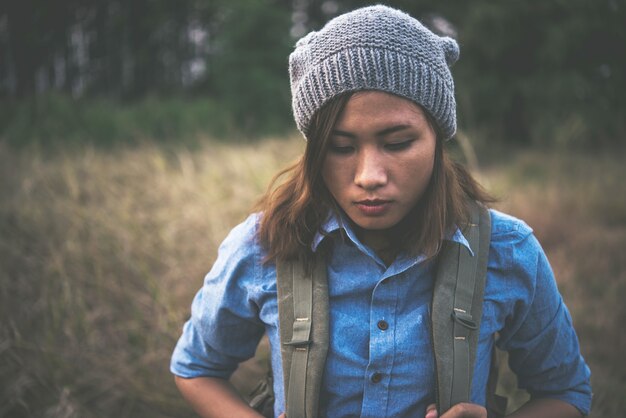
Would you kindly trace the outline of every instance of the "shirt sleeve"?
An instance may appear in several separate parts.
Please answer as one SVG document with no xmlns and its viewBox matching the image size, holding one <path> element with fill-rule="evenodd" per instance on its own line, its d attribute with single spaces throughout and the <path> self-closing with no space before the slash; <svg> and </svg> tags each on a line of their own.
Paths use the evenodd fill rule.
<svg viewBox="0 0 626 418">
<path fill-rule="evenodd" d="M 586 416 L 589 412 L 591 405 L 590 371 L 580 352 L 578 339 L 573 326 L 571 316 L 560 294 L 551 268 L 544 252 L 531 229 L 520 221 L 515 237 L 510 243 L 510 272 L 521 284 L 523 298 L 516 298 L 509 312 L 497 343 L 499 347 L 509 353 L 509 364 L 512 371 L 517 375 L 519 387 L 528 391 L 532 398 L 554 398 L 570 403 Z"/>
<path fill-rule="evenodd" d="M 203 287 L 196 294 L 191 307 L 191 317 L 184 325 L 182 334 L 174 350 L 169 368 L 173 374 L 187 378 L 204 376 L 217 377 L 228 379 L 240 363 L 253 356 L 259 341 L 264 332 L 264 326 L 258 317 L 259 308 L 254 301 L 253 291 L 255 281 L 259 275 L 261 255 L 256 236 L 257 215 L 251 215 L 247 220 L 233 229 L 219 248 L 217 259 L 212 268 L 205 278 Z"/>
</svg>

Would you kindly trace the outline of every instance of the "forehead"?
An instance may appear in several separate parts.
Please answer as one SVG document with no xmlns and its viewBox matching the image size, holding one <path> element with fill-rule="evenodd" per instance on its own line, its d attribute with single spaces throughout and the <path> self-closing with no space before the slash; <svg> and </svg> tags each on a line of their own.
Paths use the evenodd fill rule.
<svg viewBox="0 0 626 418">
<path fill-rule="evenodd" d="M 361 91 L 353 94 L 346 104 L 335 126 L 345 128 L 349 127 L 360 128 L 392 124 L 414 125 L 419 126 L 429 123 L 421 107 L 412 101 L 396 95 L 380 91 Z"/>
</svg>

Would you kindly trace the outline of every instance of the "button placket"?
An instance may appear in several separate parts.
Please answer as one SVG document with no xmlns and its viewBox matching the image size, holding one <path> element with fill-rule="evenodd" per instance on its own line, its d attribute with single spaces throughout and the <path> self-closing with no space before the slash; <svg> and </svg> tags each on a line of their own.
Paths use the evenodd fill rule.
<svg viewBox="0 0 626 418">
<path fill-rule="evenodd" d="M 394 327 L 397 305 L 398 291 L 396 282 L 391 277 L 385 277 L 373 290 L 370 307 L 370 341 L 369 362 L 363 396 L 362 411 L 362 417 L 371 418 L 385 414 L 389 397 L 389 388 L 390 378 L 394 365 Z M 363 411 L 373 411 L 366 413 Z"/>
</svg>

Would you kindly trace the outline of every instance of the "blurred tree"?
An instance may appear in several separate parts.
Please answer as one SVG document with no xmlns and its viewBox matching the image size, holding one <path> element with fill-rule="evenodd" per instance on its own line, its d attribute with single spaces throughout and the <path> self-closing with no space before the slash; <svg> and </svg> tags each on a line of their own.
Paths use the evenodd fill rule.
<svg viewBox="0 0 626 418">
<path fill-rule="evenodd" d="M 292 47 L 292 41 L 289 36 L 291 21 L 290 0 L 226 0 L 223 8 L 224 12 L 215 44 L 213 70 L 210 75 L 210 81 L 222 104 L 233 111 L 234 123 L 245 131 L 252 133 L 260 130 L 276 130 L 289 124 L 291 118 L 289 104 L 289 85 L 287 79 L 287 58 Z"/>
<path fill-rule="evenodd" d="M 581 145 L 585 146 L 608 145 L 626 137 L 626 97 L 621 93 L 626 89 L 626 2 L 622 0 L 551 0 L 540 2 L 517 0 L 498 2 L 483 0 L 464 2 L 449 0 L 391 0 L 384 3 L 404 10 L 426 22 L 433 16 L 440 16 L 449 21 L 456 30 L 461 49 L 461 59 L 453 68 L 457 90 L 458 114 L 461 127 L 500 141 L 533 144 Z M 360 0 L 340 1 L 341 11 L 374 3 Z"/>
<path fill-rule="evenodd" d="M 53 3 L 45 0 L 0 1 L 0 97 L 23 100 L 51 91 L 67 92 L 74 97 L 140 100 L 150 96 L 172 96 L 189 95 L 211 97 L 232 120 L 221 123 L 250 132 L 278 131 L 290 125 L 287 57 L 296 38 L 322 26 L 329 18 L 350 9 L 375 2 L 359 0 L 164 0 L 60 0 Z M 404 10 L 434 26 L 451 32 L 461 44 L 461 60 L 453 67 L 457 88 L 460 126 L 490 140 L 534 144 L 586 145 L 609 144 L 626 136 L 626 83 L 626 0 L 550 0 L 534 3 L 522 0 L 461 2 L 450 0 L 390 0 L 385 3 Z M 13 117 L 0 114 L 0 131 Z"/>
<path fill-rule="evenodd" d="M 626 20 L 626 7 L 614 1 L 589 2 L 584 0 L 533 2 L 514 0 L 494 6 L 491 2 L 475 3 L 468 9 L 460 26 L 459 37 L 462 47 L 462 59 L 455 70 L 458 78 L 462 122 L 473 128 L 488 126 L 492 133 L 506 141 L 543 143 L 582 144 L 594 145 L 624 135 L 624 119 L 626 102 L 620 92 L 626 88 L 626 32 L 623 24 Z"/>
<path fill-rule="evenodd" d="M 2 2 L 0 9 L 0 29 L 3 33 L 2 63 L 0 72 L 5 79 L 3 84 L 12 91 L 14 95 L 20 97 L 33 95 L 38 90 L 46 89 L 50 83 L 50 74 L 55 72 L 54 65 L 55 54 L 59 45 L 63 45 L 65 41 L 63 31 L 47 31 L 46 28 L 63 28 L 68 26 L 71 20 L 70 13 L 73 2 L 69 0 L 56 7 L 51 7 L 48 3 L 41 0 L 26 0 L 22 1 Z"/>
</svg>

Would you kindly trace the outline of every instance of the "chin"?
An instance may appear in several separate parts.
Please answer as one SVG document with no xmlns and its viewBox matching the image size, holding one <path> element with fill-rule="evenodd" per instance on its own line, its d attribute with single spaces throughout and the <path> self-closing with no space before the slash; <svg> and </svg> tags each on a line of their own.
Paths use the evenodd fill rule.
<svg viewBox="0 0 626 418">
<path fill-rule="evenodd" d="M 378 231 L 383 231 L 391 228 L 398 223 L 389 220 L 381 219 L 360 219 L 357 221 L 352 220 L 357 226 L 365 230 Z"/>
</svg>

